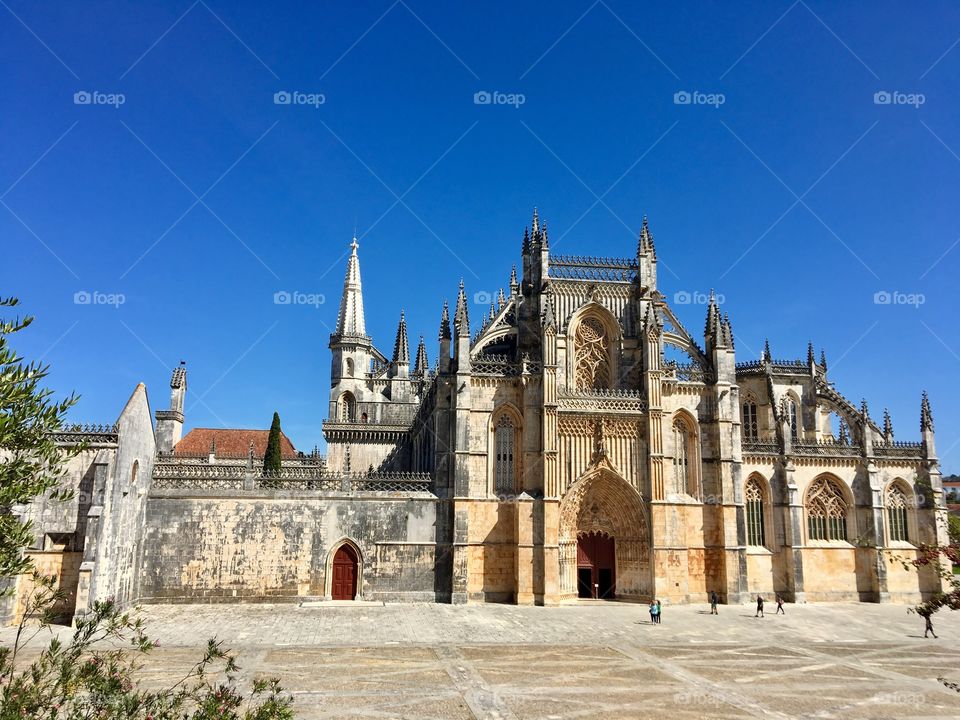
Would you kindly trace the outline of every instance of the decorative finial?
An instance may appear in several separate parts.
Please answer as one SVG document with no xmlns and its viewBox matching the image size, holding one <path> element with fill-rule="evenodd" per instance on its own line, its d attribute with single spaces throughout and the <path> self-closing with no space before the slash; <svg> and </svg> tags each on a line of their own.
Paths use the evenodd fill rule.
<svg viewBox="0 0 960 720">
<path fill-rule="evenodd" d="M 927 392 L 923 390 L 922 394 L 921 407 L 921 432 L 929 431 L 933 433 L 934 426 L 931 408 Z"/>
<path fill-rule="evenodd" d="M 765 341 L 763 353 L 762 360 L 766 362 L 771 362 L 772 358 L 770 349 L 769 340 L 765 338 Z"/>
<path fill-rule="evenodd" d="M 888 444 L 892 442 L 894 437 L 894 434 L 891 417 L 887 408 L 884 408 L 884 412 L 883 416 L 884 420 L 884 433 L 885 439 Z"/>
</svg>

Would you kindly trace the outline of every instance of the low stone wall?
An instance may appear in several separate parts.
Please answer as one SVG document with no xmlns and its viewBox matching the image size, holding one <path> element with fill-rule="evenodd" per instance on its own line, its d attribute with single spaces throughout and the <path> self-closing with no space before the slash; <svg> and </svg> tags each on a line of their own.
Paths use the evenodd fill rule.
<svg viewBox="0 0 960 720">
<path fill-rule="evenodd" d="M 331 565 L 334 552 L 345 540 L 353 545 L 359 553 L 358 599 L 394 601 L 433 601 L 439 599 L 435 582 L 437 566 L 445 562 L 436 546 L 437 498 L 428 492 L 347 494 L 260 490 L 248 493 L 154 489 L 147 500 L 139 590 L 141 602 L 172 602 L 287 601 L 329 597 Z"/>
</svg>

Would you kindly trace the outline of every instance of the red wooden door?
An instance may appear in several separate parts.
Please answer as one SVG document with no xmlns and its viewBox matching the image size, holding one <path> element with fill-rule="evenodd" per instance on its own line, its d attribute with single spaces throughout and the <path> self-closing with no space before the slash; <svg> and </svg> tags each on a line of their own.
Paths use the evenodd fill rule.
<svg viewBox="0 0 960 720">
<path fill-rule="evenodd" d="M 333 600 L 354 600 L 356 595 L 357 563 L 356 554 L 350 546 L 344 545 L 339 548 L 334 556 L 331 595 Z"/>
<path fill-rule="evenodd" d="M 603 599 L 612 599 L 615 595 L 616 568 L 614 539 L 603 533 L 593 532 L 579 535 L 577 548 L 578 582 L 578 596 L 583 597 L 591 597 Z"/>
</svg>

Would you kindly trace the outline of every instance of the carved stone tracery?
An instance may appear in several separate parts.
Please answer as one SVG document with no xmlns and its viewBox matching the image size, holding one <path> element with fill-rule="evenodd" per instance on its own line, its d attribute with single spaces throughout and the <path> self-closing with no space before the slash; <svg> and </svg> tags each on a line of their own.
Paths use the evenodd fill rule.
<svg viewBox="0 0 960 720">
<path fill-rule="evenodd" d="M 575 335 L 575 388 L 581 390 L 607 388 L 611 387 L 611 377 L 609 353 L 609 340 L 603 325 L 599 319 L 592 317 L 586 317 L 578 325 Z"/>
</svg>

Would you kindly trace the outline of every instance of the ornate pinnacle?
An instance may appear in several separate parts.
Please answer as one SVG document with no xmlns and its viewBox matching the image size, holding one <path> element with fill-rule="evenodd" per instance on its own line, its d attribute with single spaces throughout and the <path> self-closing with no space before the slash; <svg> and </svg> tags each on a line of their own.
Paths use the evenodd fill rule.
<svg viewBox="0 0 960 720">
<path fill-rule="evenodd" d="M 530 250 L 530 240 L 529 231 L 527 227 L 525 227 L 524 232 L 522 244 L 522 255 L 524 256 L 529 254 Z"/>
<path fill-rule="evenodd" d="M 820 364 L 823 368 L 825 372 L 827 368 L 827 363 L 826 359 L 825 350 L 821 349 L 820 360 Z"/>
<path fill-rule="evenodd" d="M 732 330 L 732 326 L 727 313 L 724 313 L 722 325 L 721 327 L 724 338 L 724 342 L 730 349 L 734 349 L 734 342 Z"/>
<path fill-rule="evenodd" d="M 516 265 L 514 264 L 511 271 L 510 284 L 511 294 L 515 294 L 516 290 L 519 286 L 517 275 Z"/>
<path fill-rule="evenodd" d="M 447 340 L 451 339 L 451 330 L 448 305 L 446 299 L 443 304 L 439 334 L 439 339 L 442 340 L 446 339 Z"/>
<path fill-rule="evenodd" d="M 402 309 L 397 330 L 393 355 L 392 362 L 396 364 L 405 364 L 409 365 L 410 359 L 407 330 L 404 311 Z"/>
<path fill-rule="evenodd" d="M 933 433 L 934 425 L 931 408 L 928 396 L 926 391 L 923 391 L 921 405 L 921 432 L 929 431 Z"/>
<path fill-rule="evenodd" d="M 762 361 L 767 362 L 771 362 L 772 358 L 770 349 L 769 340 L 765 339 L 764 347 L 762 355 Z"/>
<path fill-rule="evenodd" d="M 718 332 L 720 328 L 721 321 L 714 291 L 711 288 L 705 324 L 705 336 L 718 339 Z"/>
<path fill-rule="evenodd" d="M 808 352 L 807 356 L 808 364 L 812 365 L 815 364 L 815 360 L 814 347 L 811 341 L 808 345 Z"/>
<path fill-rule="evenodd" d="M 887 408 L 885 408 L 883 417 L 884 419 L 884 434 L 886 442 L 889 443 L 894 439 L 894 434 L 891 417 Z"/>
<path fill-rule="evenodd" d="M 848 429 L 846 423 L 842 418 L 839 422 L 838 435 L 838 442 L 843 445 L 849 444 L 849 436 Z"/>
<path fill-rule="evenodd" d="M 506 299 L 503 288 L 500 288 L 498 293 L 497 302 L 497 309 L 498 311 L 502 309 L 506 302 Z"/>
<path fill-rule="evenodd" d="M 548 291 L 545 295 L 545 306 L 543 320 L 543 326 L 545 330 L 550 329 L 555 330 L 556 326 L 553 299 L 553 293 Z"/>
<path fill-rule="evenodd" d="M 860 409 L 860 413 L 865 423 L 869 422 L 870 419 L 869 414 L 868 404 L 866 399 L 862 399 Z"/>
<path fill-rule="evenodd" d="M 647 215 L 644 214 L 638 240 L 638 257 L 644 255 L 649 254 L 655 257 L 655 249 L 652 235 L 649 230 Z"/>
<path fill-rule="evenodd" d="M 470 338 L 469 322 L 466 295 L 462 277 L 459 284 L 458 300 L 454 318 L 454 323 L 458 336 L 466 337 Z"/>
<path fill-rule="evenodd" d="M 533 210 L 532 223 L 532 235 L 535 236 L 540 232 L 538 211 L 535 206 Z"/>
<path fill-rule="evenodd" d="M 541 236 L 541 243 L 540 245 L 542 250 L 549 250 L 547 223 L 544 220 Z"/>
<path fill-rule="evenodd" d="M 492 322 L 496 316 L 496 308 L 495 303 L 491 300 L 490 307 L 488 317 L 488 321 Z"/>
</svg>

